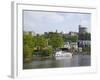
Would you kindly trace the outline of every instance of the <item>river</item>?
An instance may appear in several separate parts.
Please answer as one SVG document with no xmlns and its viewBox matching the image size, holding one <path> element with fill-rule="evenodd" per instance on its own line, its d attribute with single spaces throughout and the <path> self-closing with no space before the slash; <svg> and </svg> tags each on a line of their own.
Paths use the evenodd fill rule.
<svg viewBox="0 0 100 80">
<path fill-rule="evenodd" d="M 77 67 L 86 66 L 90 66 L 91 64 L 91 59 L 90 55 L 86 55 L 76 54 L 78 55 L 73 55 L 73 57 L 71 58 L 64 57 L 60 57 L 56 58 L 58 57 L 54 58 L 49 58 L 41 60 L 34 60 L 30 62 L 26 63 L 23 64 L 23 69 L 32 69 L 45 68 L 55 68 L 68 67 Z"/>
</svg>

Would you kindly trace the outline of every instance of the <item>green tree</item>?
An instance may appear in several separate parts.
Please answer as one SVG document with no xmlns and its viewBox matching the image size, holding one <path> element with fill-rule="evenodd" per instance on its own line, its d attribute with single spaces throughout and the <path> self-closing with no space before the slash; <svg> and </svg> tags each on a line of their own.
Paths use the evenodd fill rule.
<svg viewBox="0 0 100 80">
<path fill-rule="evenodd" d="M 48 46 L 48 38 L 45 37 L 45 35 L 40 35 L 42 36 L 38 35 L 34 38 L 36 38 L 35 41 L 36 39 L 36 44 L 37 50 L 36 54 L 40 55 L 41 56 L 50 56 L 52 53 L 52 48 Z"/>
<path fill-rule="evenodd" d="M 31 49 L 28 45 L 24 45 L 23 48 L 23 58 L 24 62 L 29 61 L 32 59 L 32 50 L 33 52 L 32 47 Z"/>
<path fill-rule="evenodd" d="M 65 34 L 63 37 L 65 42 L 69 41 L 73 42 L 77 42 L 78 38 L 78 36 L 76 35 L 73 36 L 69 35 L 65 36 Z"/>
<path fill-rule="evenodd" d="M 48 43 L 47 39 L 43 36 L 37 36 L 36 39 L 36 46 L 38 49 L 39 50 L 40 50 L 46 47 Z"/>
<path fill-rule="evenodd" d="M 61 36 L 57 33 L 52 33 L 51 35 L 50 33 L 49 44 L 50 45 L 55 49 L 63 46 L 64 45 L 64 41 L 62 37 L 63 36 Z"/>
<path fill-rule="evenodd" d="M 23 36 L 23 57 L 24 61 L 31 60 L 32 58 L 32 53 L 34 50 L 35 42 L 35 38 L 30 34 L 28 34 L 24 33 Z"/>
<path fill-rule="evenodd" d="M 28 34 L 24 33 L 23 36 L 23 45 L 27 45 L 32 48 L 35 46 L 35 38 L 30 34 Z"/>
</svg>

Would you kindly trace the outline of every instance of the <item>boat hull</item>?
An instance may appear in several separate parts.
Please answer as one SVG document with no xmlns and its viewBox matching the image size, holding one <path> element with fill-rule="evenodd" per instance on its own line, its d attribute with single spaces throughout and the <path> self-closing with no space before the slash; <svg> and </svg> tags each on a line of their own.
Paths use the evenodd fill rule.
<svg viewBox="0 0 100 80">
<path fill-rule="evenodd" d="M 55 53 L 55 57 L 72 57 L 72 53 L 68 52 L 59 51 Z"/>
</svg>

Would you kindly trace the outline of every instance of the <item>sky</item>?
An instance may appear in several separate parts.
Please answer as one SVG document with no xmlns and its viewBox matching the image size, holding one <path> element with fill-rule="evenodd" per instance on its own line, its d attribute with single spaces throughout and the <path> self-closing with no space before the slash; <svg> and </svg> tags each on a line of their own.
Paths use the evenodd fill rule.
<svg viewBox="0 0 100 80">
<path fill-rule="evenodd" d="M 90 22 L 91 18 L 91 14 L 87 13 L 77 13 L 61 12 L 54 12 L 38 11 L 32 11 L 26 10 L 22 12 L 24 13 L 23 16 L 23 20 L 24 18 L 23 23 L 24 31 L 32 31 L 39 34 L 43 34 L 45 32 L 55 32 L 57 30 L 59 32 L 61 32 L 68 33 L 72 31 L 74 32 L 78 32 L 78 25 L 80 25 L 80 23 L 83 27 L 87 27 L 88 31 L 89 32 L 90 32 L 90 28 L 91 24 L 90 26 L 91 20 Z"/>
</svg>

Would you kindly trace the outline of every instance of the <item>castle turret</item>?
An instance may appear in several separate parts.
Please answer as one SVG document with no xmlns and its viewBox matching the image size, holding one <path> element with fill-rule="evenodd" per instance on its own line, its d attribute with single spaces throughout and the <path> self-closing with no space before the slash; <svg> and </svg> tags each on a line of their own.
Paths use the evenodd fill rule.
<svg viewBox="0 0 100 80">
<path fill-rule="evenodd" d="M 87 28 L 86 27 L 82 27 L 82 25 L 79 25 L 79 33 L 86 33 L 87 32 Z"/>
</svg>

